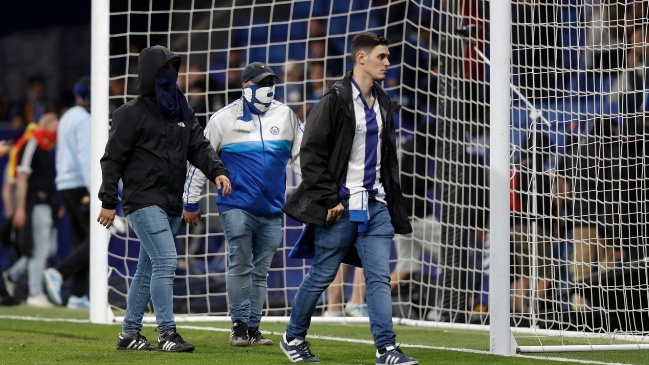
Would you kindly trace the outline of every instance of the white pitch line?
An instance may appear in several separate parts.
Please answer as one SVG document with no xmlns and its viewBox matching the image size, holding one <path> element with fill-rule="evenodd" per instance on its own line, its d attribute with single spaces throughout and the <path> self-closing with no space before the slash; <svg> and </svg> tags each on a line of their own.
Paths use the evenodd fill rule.
<svg viewBox="0 0 649 365">
<path fill-rule="evenodd" d="M 612 363 L 589 360 L 584 360 L 556 357 L 551 357 L 528 355 L 509 355 L 512 357 L 516 357 L 543 360 L 549 360 L 561 362 L 603 365 L 633 365 L 622 363 Z M 403 344 L 399 344 L 400 347 L 407 348 L 417 348 L 447 351 L 492 355 L 489 351 L 470 349 L 456 348 L 437 346 Z M 90 323 L 89 320 L 70 319 L 58 318 L 46 318 L 22 316 L 0 315 L 0 319 L 7 319 L 31 321 L 56 322 L 83 323 Z M 309 335 L 309 338 L 340 342 L 355 343 L 360 343 L 374 345 L 374 341 L 334 337 L 327 336 Z M 221 332 L 230 332 L 230 329 L 209 327 L 177 325 L 177 328 Z M 282 336 L 284 332 L 276 332 L 262 331 L 262 333 L 271 335 Z M 155 327 L 155 324 L 143 324 L 147 327 Z"/>
<path fill-rule="evenodd" d="M 604 365 L 631 365 L 633 364 L 602 362 L 600 361 L 574 359 L 558 357 L 549 357 L 533 355 L 522 355 L 516 354 L 509 356 L 514 357 L 542 360 L 549 360 L 561 362 Z M 415 348 L 460 352 L 480 354 L 489 355 L 493 355 L 489 351 L 448 347 L 436 346 L 418 345 L 404 344 L 400 343 L 399 346 L 405 348 Z M 358 343 L 373 345 L 374 341 L 334 337 L 327 336 L 309 335 L 308 338 L 341 342 Z M 190 326 L 181 325 L 183 326 L 176 326 L 179 328 L 197 330 L 204 330 L 220 332 L 231 332 L 227 329 L 210 327 Z M 282 336 L 283 332 L 260 331 L 264 334 Z"/>
</svg>

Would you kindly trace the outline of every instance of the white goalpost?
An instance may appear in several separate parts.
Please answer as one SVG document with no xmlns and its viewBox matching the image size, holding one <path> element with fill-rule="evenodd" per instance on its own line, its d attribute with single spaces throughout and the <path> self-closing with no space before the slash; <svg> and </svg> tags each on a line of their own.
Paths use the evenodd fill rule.
<svg viewBox="0 0 649 365">
<path fill-rule="evenodd" d="M 391 263 L 397 283 L 392 296 L 394 322 L 403 325 L 490 331 L 490 351 L 500 355 L 532 352 L 649 349 L 649 268 L 647 264 L 649 180 L 645 129 L 647 44 L 649 2 L 625 0 L 505 0 L 501 1 L 449 0 L 97 0 L 92 3 L 92 102 L 91 303 L 90 318 L 93 323 L 109 323 L 123 317 L 128 289 L 135 271 L 139 242 L 120 215 L 115 229 L 107 230 L 94 221 L 101 205 L 96 196 L 101 182 L 100 159 L 104 152 L 112 111 L 137 96 L 137 56 L 143 48 L 162 44 L 183 58 L 178 82 L 201 123 L 241 94 L 240 74 L 249 62 L 264 61 L 281 77 L 276 88 L 277 99 L 291 107 L 304 121 L 324 90 L 352 68 L 349 53 L 353 36 L 368 29 L 390 39 L 391 64 L 383 88 L 402 105 L 397 126 L 402 188 L 415 230 L 411 236 L 396 237 Z M 210 184 L 200 202 L 203 219 L 198 227 L 183 226 L 176 240 L 179 257 L 174 287 L 174 311 L 178 321 L 229 321 L 226 288 L 227 252 L 216 205 L 214 187 Z M 303 226 L 285 216 L 283 244 L 276 253 L 269 272 L 264 321 L 287 321 L 298 286 L 309 268 L 310 261 L 287 258 Z M 313 321 L 360 323 L 367 317 L 325 317 L 327 298 L 324 294 Z M 287 196 L 300 182 L 288 167 Z M 351 297 L 353 271 L 342 286 L 344 299 Z"/>
</svg>

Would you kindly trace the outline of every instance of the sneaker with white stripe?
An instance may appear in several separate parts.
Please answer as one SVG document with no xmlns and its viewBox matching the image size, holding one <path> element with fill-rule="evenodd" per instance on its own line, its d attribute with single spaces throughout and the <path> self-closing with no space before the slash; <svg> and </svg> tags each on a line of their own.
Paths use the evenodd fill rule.
<svg viewBox="0 0 649 365">
<path fill-rule="evenodd" d="M 409 365 L 416 365 L 420 363 L 417 360 L 411 357 L 407 356 L 398 348 L 391 346 L 389 346 L 381 350 L 377 350 L 376 355 L 376 364 L 380 364 L 384 365 L 388 364 Z"/>
<path fill-rule="evenodd" d="M 43 271 L 43 279 L 48 297 L 49 297 L 50 301 L 56 305 L 61 306 L 63 303 L 61 292 L 61 287 L 63 283 L 62 275 L 54 268 L 49 268 Z"/>
<path fill-rule="evenodd" d="M 303 363 L 320 363 L 320 360 L 311 352 L 310 347 L 310 343 L 306 341 L 302 340 L 294 339 L 289 342 L 286 338 L 286 333 L 284 333 L 280 342 L 280 346 L 283 352 L 284 352 L 291 362 L 296 363 L 300 362 Z"/>
<path fill-rule="evenodd" d="M 158 351 L 169 352 L 191 352 L 195 349 L 194 345 L 187 343 L 178 333 L 173 330 L 168 330 L 160 339 L 159 337 L 158 348 L 157 346 Z"/>
<path fill-rule="evenodd" d="M 248 330 L 248 341 L 250 345 L 273 345 L 273 341 L 264 337 L 261 332 L 260 332 L 258 327 L 249 327 Z"/>
<path fill-rule="evenodd" d="M 140 350 L 147 351 L 156 349 L 156 347 L 150 344 L 145 337 L 139 334 L 139 331 L 138 333 L 126 335 L 122 333 L 119 334 L 117 345 L 117 350 Z"/>
</svg>

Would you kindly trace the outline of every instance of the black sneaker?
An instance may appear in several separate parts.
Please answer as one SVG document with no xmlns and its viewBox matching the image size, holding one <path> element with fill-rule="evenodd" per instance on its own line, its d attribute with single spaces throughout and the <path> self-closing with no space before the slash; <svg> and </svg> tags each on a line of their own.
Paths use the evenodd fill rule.
<svg viewBox="0 0 649 365">
<path fill-rule="evenodd" d="M 240 320 L 235 320 L 233 323 L 230 334 L 230 346 L 237 346 L 244 347 L 249 345 L 248 328 L 247 323 L 243 322 Z"/>
<path fill-rule="evenodd" d="M 129 334 L 125 335 L 122 333 L 119 334 L 117 345 L 117 350 L 139 350 L 146 351 L 155 350 L 156 347 L 150 344 L 147 339 L 139 333 L 133 334 Z"/>
<path fill-rule="evenodd" d="M 283 352 L 284 352 L 291 362 L 295 363 L 299 362 L 306 363 L 320 363 L 320 360 L 311 352 L 310 347 L 310 343 L 306 341 L 302 340 L 294 339 L 288 342 L 286 338 L 286 333 L 284 333 L 280 342 L 280 346 Z"/>
<path fill-rule="evenodd" d="M 388 364 L 411 365 L 416 365 L 420 363 L 417 360 L 411 357 L 406 356 L 401 349 L 390 346 L 381 350 L 377 350 L 376 355 L 376 364 Z"/>
<path fill-rule="evenodd" d="M 248 343 L 251 345 L 273 345 L 273 341 L 264 337 L 259 330 L 258 327 L 250 327 L 249 326 L 247 336 L 248 334 Z"/>
<path fill-rule="evenodd" d="M 169 330 L 159 339 L 157 347 L 158 351 L 167 352 L 191 352 L 195 349 L 194 345 L 185 342 L 183 338 L 174 330 Z"/>
</svg>

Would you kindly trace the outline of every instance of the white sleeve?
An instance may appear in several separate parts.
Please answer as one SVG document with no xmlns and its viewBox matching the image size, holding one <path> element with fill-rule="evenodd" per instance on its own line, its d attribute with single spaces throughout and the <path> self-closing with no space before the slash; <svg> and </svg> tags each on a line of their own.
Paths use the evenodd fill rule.
<svg viewBox="0 0 649 365">
<path fill-rule="evenodd" d="M 295 173 L 301 176 L 300 155 L 299 155 L 304 129 L 304 123 L 299 119 L 295 113 L 291 113 L 292 123 L 294 130 L 294 134 L 292 143 L 291 154 L 291 165 Z"/>
<path fill-rule="evenodd" d="M 91 118 L 88 113 L 87 118 L 83 118 L 78 125 L 75 132 L 75 136 L 77 145 L 80 167 L 86 189 L 90 192 L 91 190 L 91 152 Z"/>
<path fill-rule="evenodd" d="M 204 188 L 207 178 L 198 168 L 190 164 L 185 182 L 183 194 L 183 202 L 184 208 L 196 208 L 202 192 Z M 204 132 L 204 136 L 209 139 L 211 146 L 219 153 L 221 146 L 221 135 L 218 121 L 217 114 L 213 115 L 208 123 Z"/>
</svg>

